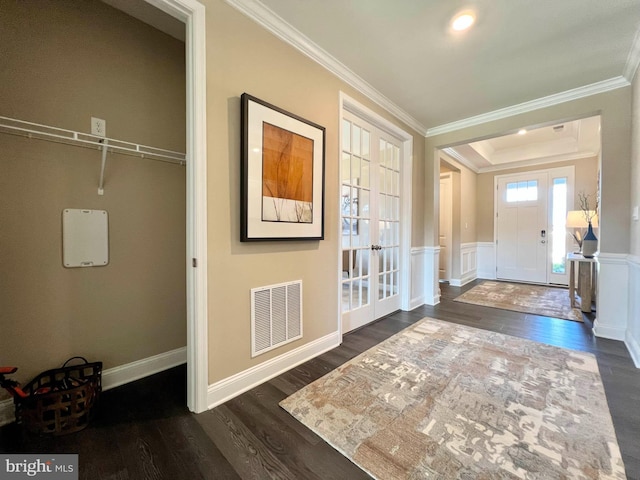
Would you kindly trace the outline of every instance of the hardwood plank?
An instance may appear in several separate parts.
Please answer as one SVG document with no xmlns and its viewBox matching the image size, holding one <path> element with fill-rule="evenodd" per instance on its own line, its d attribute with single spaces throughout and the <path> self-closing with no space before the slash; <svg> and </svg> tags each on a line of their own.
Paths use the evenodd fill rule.
<svg viewBox="0 0 640 480">
<path fill-rule="evenodd" d="M 293 480 L 298 478 L 289 467 L 276 458 L 262 440 L 258 439 L 254 434 L 225 404 L 205 413 L 198 415 L 197 419 L 203 429 L 229 461 L 242 479 L 251 479 L 260 480 L 268 478 L 272 479 Z"/>
<path fill-rule="evenodd" d="M 0 452 L 49 453 L 78 453 L 80 457 L 80 478 L 89 480 L 192 479 L 323 479 L 330 478 L 355 480 L 369 477 L 326 443 L 279 407 L 278 403 L 287 396 L 404 328 L 427 316 L 467 326 L 489 330 L 567 348 L 591 352 L 596 356 L 628 478 L 632 480 L 640 480 L 640 371 L 635 367 L 623 342 L 594 337 L 592 330 L 593 314 L 584 316 L 585 323 L 574 322 L 453 302 L 454 298 L 474 286 L 478 281 L 461 287 L 442 286 L 441 304 L 434 306 L 421 306 L 410 312 L 397 312 L 344 336 L 342 345 L 281 375 L 206 413 L 194 415 L 186 410 L 186 369 L 182 366 L 104 393 L 98 415 L 90 427 L 76 434 L 52 438 L 24 436 L 12 425 L 0 429 Z"/>
</svg>

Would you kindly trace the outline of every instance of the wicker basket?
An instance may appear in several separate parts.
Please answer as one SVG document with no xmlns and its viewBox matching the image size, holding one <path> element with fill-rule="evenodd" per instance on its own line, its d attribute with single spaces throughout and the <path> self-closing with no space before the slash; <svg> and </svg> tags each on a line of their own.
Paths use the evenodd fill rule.
<svg viewBox="0 0 640 480">
<path fill-rule="evenodd" d="M 29 396 L 22 398 L 14 397 L 16 412 L 16 422 L 29 432 L 45 435 L 63 435 L 84 429 L 89 423 L 95 413 L 95 409 L 101 390 L 101 384 L 102 362 L 89 363 L 84 357 L 71 357 L 61 368 L 49 370 L 40 374 L 21 389 Z M 69 362 L 77 359 L 82 360 L 83 364 L 68 366 Z"/>
</svg>

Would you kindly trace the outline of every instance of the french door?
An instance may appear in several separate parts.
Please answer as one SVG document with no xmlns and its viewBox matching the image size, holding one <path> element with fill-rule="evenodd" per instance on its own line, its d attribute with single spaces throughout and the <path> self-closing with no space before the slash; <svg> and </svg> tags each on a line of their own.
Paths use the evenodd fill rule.
<svg viewBox="0 0 640 480">
<path fill-rule="evenodd" d="M 341 193 L 342 255 L 342 306 L 343 332 L 351 331 L 400 308 L 400 195 L 401 141 L 345 111 L 342 122 Z"/>
<path fill-rule="evenodd" d="M 497 209 L 496 224 L 496 278 L 500 279 L 536 283 L 568 285 L 566 254 L 570 247 L 565 226 L 567 212 L 573 204 L 573 166 L 544 171 L 530 172 L 496 177 L 496 205 Z"/>
</svg>

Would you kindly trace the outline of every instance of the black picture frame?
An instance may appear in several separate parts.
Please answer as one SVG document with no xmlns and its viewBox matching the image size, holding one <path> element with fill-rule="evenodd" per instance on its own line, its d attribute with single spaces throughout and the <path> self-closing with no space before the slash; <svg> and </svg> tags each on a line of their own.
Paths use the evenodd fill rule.
<svg viewBox="0 0 640 480">
<path fill-rule="evenodd" d="M 241 227 L 240 238 L 242 242 L 286 240 L 324 240 L 324 207 L 325 143 L 325 128 L 246 93 L 241 95 L 241 142 L 242 146 L 241 179 Z"/>
</svg>

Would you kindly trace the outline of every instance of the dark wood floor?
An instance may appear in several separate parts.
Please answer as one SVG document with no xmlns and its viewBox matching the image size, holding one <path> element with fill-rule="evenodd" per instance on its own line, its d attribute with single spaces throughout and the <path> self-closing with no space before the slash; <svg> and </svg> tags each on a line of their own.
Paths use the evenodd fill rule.
<svg viewBox="0 0 640 480">
<path fill-rule="evenodd" d="M 597 357 L 611 412 L 629 479 L 640 480 L 640 371 L 634 367 L 623 343 L 593 337 L 589 317 L 584 324 L 463 304 L 451 301 L 470 286 L 460 288 L 443 286 L 442 303 L 434 307 L 424 306 L 410 312 L 399 312 L 345 336 L 342 345 L 206 413 L 194 416 L 185 409 L 185 368 L 181 367 L 105 392 L 99 414 L 91 426 L 82 432 L 52 439 L 25 437 L 12 425 L 0 429 L 0 452 L 41 453 L 79 453 L 81 479 L 107 479 L 297 479 L 367 479 L 366 474 L 291 417 L 278 406 L 279 401 L 348 360 L 425 316 L 594 353 Z"/>
</svg>

